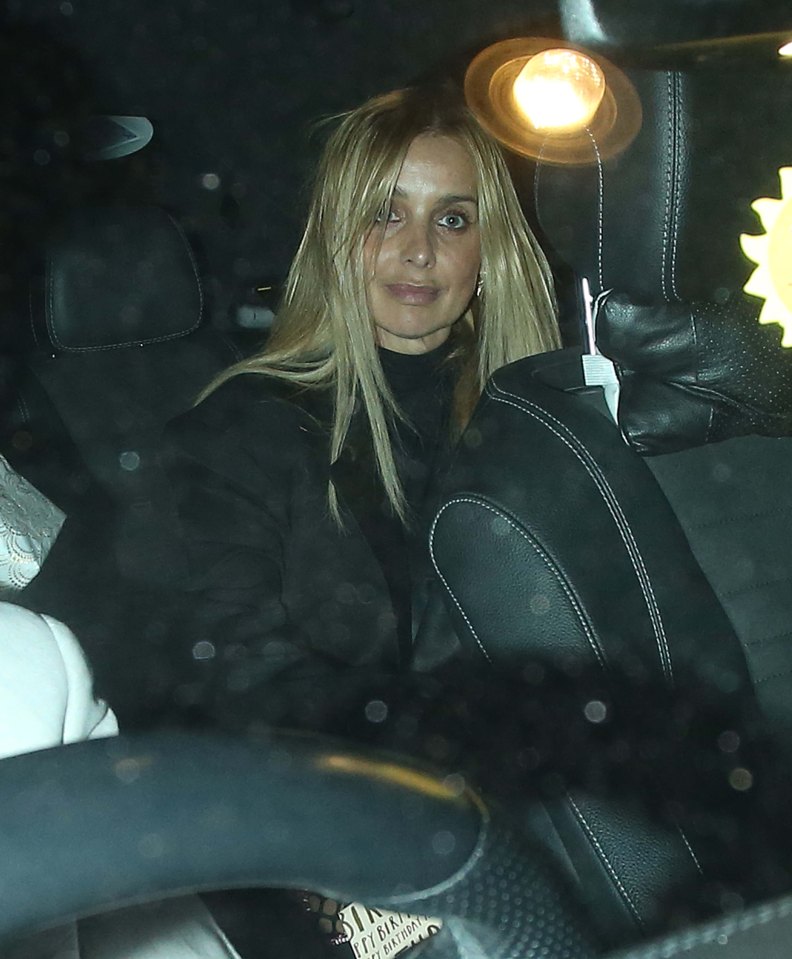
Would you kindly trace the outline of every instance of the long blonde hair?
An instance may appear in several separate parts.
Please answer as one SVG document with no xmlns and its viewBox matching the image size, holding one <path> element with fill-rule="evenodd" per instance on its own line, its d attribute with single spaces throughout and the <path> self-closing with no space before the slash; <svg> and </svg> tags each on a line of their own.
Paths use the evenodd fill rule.
<svg viewBox="0 0 792 959">
<path fill-rule="evenodd" d="M 391 199 L 408 147 L 417 136 L 428 133 L 452 137 L 466 149 L 477 173 L 482 289 L 453 329 L 453 354 L 460 365 L 454 404 L 456 429 L 463 427 L 489 376 L 498 368 L 521 357 L 555 348 L 559 343 L 550 269 L 524 217 L 500 149 L 465 107 L 454 90 L 413 87 L 376 97 L 344 116 L 327 143 L 318 166 L 305 230 L 290 270 L 270 338 L 264 350 L 223 372 L 203 395 L 242 372 L 266 374 L 302 387 L 333 387 L 334 407 L 329 459 L 333 463 L 342 450 L 357 403 L 361 403 L 370 425 L 376 463 L 388 499 L 396 514 L 405 519 L 404 493 L 397 473 L 388 425 L 399 413 L 378 359 L 374 322 L 368 308 L 362 256 L 363 243 L 379 213 Z M 331 482 L 328 499 L 333 516 L 340 522 L 338 503 Z"/>
</svg>

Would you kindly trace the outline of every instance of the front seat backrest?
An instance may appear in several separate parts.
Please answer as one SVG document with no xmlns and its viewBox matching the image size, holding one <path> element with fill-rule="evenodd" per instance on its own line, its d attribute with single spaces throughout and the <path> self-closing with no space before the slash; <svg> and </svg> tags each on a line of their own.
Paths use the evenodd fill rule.
<svg viewBox="0 0 792 959">
<path fill-rule="evenodd" d="M 616 669 L 617 679 L 700 685 L 703 700 L 720 696 L 752 714 L 757 673 L 757 657 L 745 665 L 753 639 L 740 631 L 752 617 L 735 615 L 730 587 L 717 577 L 718 565 L 729 574 L 738 594 L 756 570 L 760 578 L 746 589 L 766 590 L 765 562 L 742 563 L 736 584 L 729 541 L 736 534 L 741 561 L 756 544 L 752 537 L 741 539 L 737 525 L 750 528 L 757 510 L 749 495 L 762 455 L 753 441 L 735 440 L 692 453 L 689 463 L 655 470 L 624 443 L 596 389 L 584 387 L 579 352 L 567 351 L 521 361 L 495 373 L 459 447 L 432 530 L 430 550 L 461 640 L 472 655 L 498 661 L 540 660 L 565 670 Z M 633 72 L 642 101 L 645 125 L 628 151 L 614 158 L 585 167 L 537 166 L 536 200 L 545 236 L 598 294 L 613 287 L 639 300 L 678 302 L 687 297 L 717 299 L 744 282 L 750 268 L 739 254 L 738 233 L 756 230 L 747 200 L 773 189 L 781 151 L 780 138 L 767 137 L 748 158 L 753 139 L 735 106 L 749 82 L 740 74 L 740 96 L 724 97 L 737 83 L 723 64 L 698 70 Z M 706 884 L 695 872 L 729 865 L 699 861 L 696 836 L 648 828 L 650 820 L 626 800 L 598 802 L 574 795 L 548 808 L 548 842 L 567 858 L 601 922 L 616 939 L 626 939 L 666 923 L 677 902 Z M 787 496 L 785 505 L 770 504 L 771 558 L 790 536 L 782 517 L 792 505 Z M 703 529 L 689 529 L 690 513 L 711 506 Z M 767 112 L 767 75 L 752 78 Z M 792 461 L 788 440 L 766 440 L 776 444 L 776 455 Z M 694 487 L 693 508 L 685 506 L 685 485 Z M 770 628 L 759 643 L 775 641 Z"/>
<path fill-rule="evenodd" d="M 731 322 L 732 355 L 724 358 L 719 379 L 744 377 L 738 362 L 751 358 L 751 343 L 743 343 L 734 316 L 745 316 L 747 339 L 755 340 L 753 321 L 763 302 L 740 291 L 757 267 L 741 252 L 740 235 L 761 235 L 764 227 L 751 205 L 757 198 L 780 196 L 779 169 L 790 163 L 787 130 L 773 119 L 792 99 L 792 75 L 780 57 L 752 60 L 745 54 L 734 63 L 717 56 L 683 71 L 634 71 L 631 76 L 642 98 L 647 122 L 630 148 L 621 155 L 584 169 L 538 166 L 536 176 L 537 212 L 548 237 L 579 275 L 588 277 L 595 293 L 611 289 L 640 304 L 689 303 L 713 327 Z M 686 445 L 680 438 L 682 410 L 670 400 L 668 364 L 672 352 L 679 349 L 679 334 L 659 320 L 654 329 L 638 329 L 629 349 L 605 347 L 616 360 L 624 384 L 619 417 L 624 436 L 641 452 L 683 526 L 688 541 L 740 640 L 763 711 L 783 742 L 792 744 L 792 698 L 788 694 L 792 663 L 788 624 L 792 618 L 792 559 L 788 551 L 792 490 L 771 478 L 789 471 L 792 446 L 781 421 L 755 424 L 755 431 L 780 434 L 777 439 L 755 436 L 709 445 L 690 437 L 687 450 L 669 455 L 653 455 Z M 638 435 L 637 425 L 647 405 L 639 392 L 656 408 L 650 419 L 655 436 Z M 688 327 L 695 350 L 705 347 L 691 316 Z M 641 371 L 635 371 L 629 351 L 641 350 Z M 708 389 L 712 379 L 695 381 L 691 362 L 691 380 Z M 777 346 L 771 346 L 763 361 L 766 365 Z"/>
</svg>

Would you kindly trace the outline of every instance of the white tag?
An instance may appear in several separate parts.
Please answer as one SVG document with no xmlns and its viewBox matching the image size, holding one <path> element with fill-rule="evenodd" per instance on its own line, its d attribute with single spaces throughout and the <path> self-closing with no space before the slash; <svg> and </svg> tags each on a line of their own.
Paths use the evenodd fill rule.
<svg viewBox="0 0 792 959">
<path fill-rule="evenodd" d="M 598 386 L 602 387 L 606 404 L 613 419 L 617 422 L 617 417 L 619 393 L 619 382 L 612 361 L 601 354 L 583 354 L 582 361 L 584 381 L 587 386 Z"/>
</svg>

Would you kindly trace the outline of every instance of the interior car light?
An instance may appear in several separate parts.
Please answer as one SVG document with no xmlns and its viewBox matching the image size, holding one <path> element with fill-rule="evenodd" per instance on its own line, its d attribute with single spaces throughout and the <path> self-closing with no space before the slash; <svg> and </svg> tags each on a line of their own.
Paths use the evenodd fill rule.
<svg viewBox="0 0 792 959">
<path fill-rule="evenodd" d="M 513 93 L 518 109 L 535 129 L 559 134 L 577 132 L 589 126 L 601 104 L 605 91 L 605 79 L 603 71 L 592 58 L 575 50 L 554 48 L 542 51 L 529 59 L 522 68 L 514 82 Z"/>
<path fill-rule="evenodd" d="M 778 50 L 778 55 L 783 58 L 792 58 L 792 39 L 781 46 Z"/>
<path fill-rule="evenodd" d="M 760 217 L 765 233 L 756 235 L 744 234 L 740 236 L 741 247 L 746 256 L 757 265 L 744 287 L 745 293 L 765 299 L 759 318 L 760 323 L 779 323 L 784 331 L 781 345 L 792 348 L 792 166 L 779 169 L 781 198 L 761 197 L 751 204 L 752 208 Z"/>
<path fill-rule="evenodd" d="M 592 163 L 620 152 L 633 140 L 641 125 L 641 104 L 633 85 L 624 73 L 599 54 L 579 49 L 565 41 L 536 37 L 501 41 L 480 52 L 469 65 L 465 77 L 465 96 L 469 107 L 488 131 L 510 149 L 525 156 L 551 163 L 566 164 Z"/>
</svg>

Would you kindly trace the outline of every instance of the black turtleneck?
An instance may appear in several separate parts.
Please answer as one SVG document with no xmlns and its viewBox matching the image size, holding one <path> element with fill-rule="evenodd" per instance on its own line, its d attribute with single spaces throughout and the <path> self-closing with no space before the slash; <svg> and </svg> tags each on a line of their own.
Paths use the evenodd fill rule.
<svg viewBox="0 0 792 959">
<path fill-rule="evenodd" d="M 380 348 L 379 353 L 383 371 L 397 403 L 406 420 L 393 425 L 393 441 L 397 470 L 403 486 L 409 510 L 407 528 L 395 517 L 378 480 L 372 474 L 372 491 L 376 489 L 376 505 L 369 511 L 363 531 L 383 569 L 396 615 L 402 662 L 406 664 L 410 656 L 413 628 L 413 602 L 418 584 L 423 581 L 426 563 L 423 557 L 424 546 L 420 518 L 431 480 L 448 445 L 451 401 L 454 379 L 452 365 L 446 362 L 451 347 L 447 343 L 434 350 L 421 354 L 403 354 Z M 369 450 L 369 468 L 374 471 L 373 456 Z"/>
<path fill-rule="evenodd" d="M 451 401 L 454 380 L 452 367 L 447 361 L 451 347 L 447 341 L 433 350 L 419 354 L 404 354 L 382 348 L 378 351 L 384 373 L 396 401 L 407 422 L 395 424 L 394 448 L 399 476 L 403 485 L 410 512 L 410 526 L 421 513 L 430 480 L 438 463 L 438 458 L 447 447 L 449 434 Z"/>
</svg>

